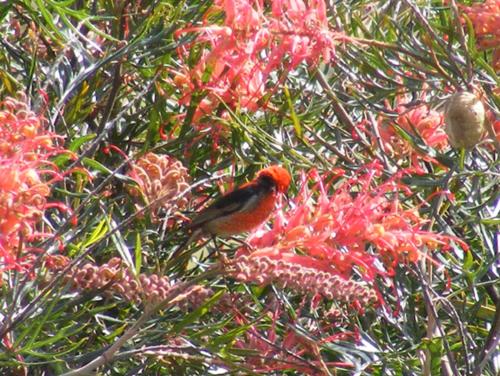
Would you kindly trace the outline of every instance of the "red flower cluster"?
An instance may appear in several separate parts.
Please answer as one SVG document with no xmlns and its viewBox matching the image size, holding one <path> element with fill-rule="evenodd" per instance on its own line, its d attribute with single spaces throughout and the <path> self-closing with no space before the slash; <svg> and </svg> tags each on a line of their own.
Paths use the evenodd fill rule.
<svg viewBox="0 0 500 376">
<path fill-rule="evenodd" d="M 249 322 L 245 314 L 236 312 L 235 317 L 235 322 L 242 327 L 248 327 L 243 338 L 235 338 L 234 347 L 246 351 L 245 362 L 254 372 L 261 374 L 275 373 L 293 369 L 296 373 L 312 375 L 326 374 L 325 367 L 353 367 L 353 363 L 325 361 L 320 354 L 319 347 L 324 343 L 332 343 L 336 341 L 355 341 L 360 339 L 357 332 L 348 330 L 338 331 L 330 335 L 325 335 L 329 330 L 337 327 L 336 323 L 320 320 L 310 324 L 302 321 L 301 326 L 306 328 L 311 333 L 311 337 L 302 336 L 295 328 L 279 328 L 276 324 L 280 317 L 287 314 L 278 306 L 273 311 L 269 311 L 265 317 L 265 324 L 261 326 Z M 312 336 L 317 336 L 318 340 L 312 340 Z M 318 327 L 318 323 L 325 324 Z"/>
<path fill-rule="evenodd" d="M 406 208 L 401 201 L 412 193 L 409 187 L 400 182 L 399 175 L 379 183 L 383 169 L 378 163 L 372 163 L 359 171 L 355 177 L 339 181 L 333 186 L 333 182 L 328 183 L 315 171 L 302 175 L 302 187 L 291 208 L 284 211 L 277 211 L 272 230 L 261 229 L 254 232 L 247 241 L 254 250 L 241 249 L 233 263 L 245 262 L 249 271 L 256 260 L 279 260 L 316 272 L 303 274 L 299 267 L 294 276 L 288 276 L 294 271 L 288 269 L 287 280 L 295 280 L 294 285 L 321 285 L 317 292 L 328 291 L 325 276 L 337 275 L 347 280 L 357 275 L 367 283 L 371 283 L 377 275 L 391 276 L 396 266 L 402 263 L 415 262 L 422 256 L 424 250 L 448 249 L 454 240 L 466 249 L 466 245 L 453 237 L 424 230 L 425 221 L 415 208 Z M 270 279 L 265 273 L 269 269 L 261 268 L 252 275 L 245 274 L 243 279 L 257 282 Z M 360 297 L 359 302 L 370 303 L 372 294 L 369 288 L 356 285 L 356 291 L 365 291 Z M 337 281 L 334 285 L 347 287 L 346 281 Z M 322 279 L 316 283 L 311 280 L 315 276 Z M 344 176 L 344 171 L 339 171 L 336 177 Z M 335 188 L 333 195 L 328 193 L 329 188 Z M 354 296 L 349 301 L 355 302 Z M 270 271 L 276 274 L 275 268 Z"/>
<path fill-rule="evenodd" d="M 53 141 L 59 137 L 44 129 L 42 117 L 38 116 L 29 109 L 25 103 L 14 99 L 7 99 L 0 103 L 0 253 L 0 272 L 11 269 L 21 269 L 28 266 L 38 250 L 29 246 L 30 242 L 47 235 L 36 230 L 36 226 L 48 207 L 66 208 L 59 203 L 47 203 L 51 184 L 62 178 L 57 169 L 49 160 L 53 155 L 67 152 Z"/>
<path fill-rule="evenodd" d="M 265 96 L 269 77 L 282 69 L 281 80 L 285 78 L 287 73 L 295 69 L 304 61 L 313 66 L 322 58 L 326 61 L 330 61 L 334 55 L 336 40 L 346 40 L 345 35 L 329 30 L 324 0 L 311 0 L 306 3 L 302 0 L 270 0 L 267 5 L 263 0 L 215 0 L 215 6 L 207 13 L 203 26 L 185 28 L 177 32 L 178 37 L 187 33 L 199 33 L 194 42 L 179 47 L 179 56 L 184 60 L 180 70 L 175 72 L 174 81 L 183 94 L 180 104 L 189 104 L 194 94 L 204 90 L 207 94 L 198 105 L 192 122 L 197 124 L 204 115 L 213 113 L 222 102 L 234 108 L 238 107 L 255 112 L 260 106 L 258 101 Z M 222 10 L 224 15 L 223 25 L 214 25 L 211 19 L 221 14 Z M 200 56 L 193 66 L 189 62 L 193 51 L 199 51 Z"/>
<path fill-rule="evenodd" d="M 481 49 L 493 49 L 493 66 L 496 70 L 500 70 L 500 0 L 487 0 L 482 3 L 477 3 L 470 6 L 463 6 L 462 8 L 464 12 L 471 21 L 473 26 L 478 47 Z"/>
<path fill-rule="evenodd" d="M 402 96 L 397 96 L 395 103 L 395 111 L 399 114 L 395 120 L 391 120 L 384 117 L 379 117 L 378 124 L 383 150 L 393 156 L 406 156 L 411 154 L 411 147 L 408 142 L 400 137 L 395 130 L 394 125 L 398 126 L 410 134 L 418 134 L 425 142 L 428 146 L 442 150 L 448 145 L 448 139 L 444 129 L 443 115 L 435 110 L 430 109 L 428 105 L 424 104 L 413 107 L 406 107 L 403 103 L 407 103 L 409 98 Z M 426 102 L 426 97 L 424 90 L 420 96 L 420 100 Z M 392 111 L 391 106 L 387 103 L 387 108 Z"/>
</svg>

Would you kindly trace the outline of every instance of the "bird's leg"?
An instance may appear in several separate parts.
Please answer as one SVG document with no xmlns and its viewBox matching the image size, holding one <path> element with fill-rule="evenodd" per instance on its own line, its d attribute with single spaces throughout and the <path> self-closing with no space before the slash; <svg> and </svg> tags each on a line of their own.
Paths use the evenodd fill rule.
<svg viewBox="0 0 500 376">
<path fill-rule="evenodd" d="M 211 240 L 214 242 L 215 249 L 209 252 L 208 255 L 204 256 L 203 258 L 199 260 L 199 263 L 202 264 L 204 263 L 214 255 L 217 251 L 217 244 L 215 240 L 215 237 L 212 235 L 210 240 L 209 240 L 204 244 L 209 244 L 207 243 Z"/>
<path fill-rule="evenodd" d="M 222 266 L 227 266 L 230 262 L 225 252 L 221 248 L 220 242 L 216 239 L 215 235 L 211 235 L 211 239 L 214 245 L 214 249 L 205 257 L 199 261 L 201 265 L 202 264 L 213 256 L 217 253 L 218 259 Z M 232 240 L 246 247 L 251 251 L 254 249 L 252 246 L 243 240 L 231 236 L 231 240 Z"/>
<path fill-rule="evenodd" d="M 207 254 L 204 258 L 199 260 L 199 263 L 202 264 L 204 263 L 213 256 L 217 253 L 218 255 L 222 255 L 223 253 L 219 250 L 219 246 L 217 241 L 215 235 L 212 235 L 211 238 L 214 244 L 214 249 Z M 228 262 L 226 257 L 226 263 Z"/>
<path fill-rule="evenodd" d="M 215 250 L 215 251 L 211 254 L 216 253 L 218 254 L 218 258 L 220 263 L 223 267 L 229 263 L 229 259 L 227 257 L 221 249 L 219 249 L 219 246 L 217 240 L 215 236 L 212 236 L 212 240 L 214 244 Z"/>
<path fill-rule="evenodd" d="M 254 249 L 254 247 L 244 240 L 236 238 L 237 237 L 231 237 L 232 240 L 240 244 L 241 245 L 245 246 L 247 248 L 251 251 L 255 250 Z"/>
<path fill-rule="evenodd" d="M 215 236 L 211 236 L 214 243 L 215 249 L 213 253 L 212 254 L 216 252 L 218 253 L 218 257 L 219 263 L 222 267 L 223 272 L 221 276 L 225 286 L 229 294 L 232 296 L 234 293 L 232 286 L 232 284 L 227 280 L 227 276 L 225 272 L 225 271 L 229 265 L 230 267 L 230 261 L 225 252 L 222 251 L 219 247 L 216 239 Z"/>
<path fill-rule="evenodd" d="M 174 251 L 167 260 L 165 264 L 162 268 L 162 276 L 167 270 L 171 270 L 174 268 L 185 271 L 191 257 L 200 247 L 197 247 L 193 249 L 187 249 L 190 244 L 200 239 L 203 234 L 201 230 L 197 229 L 180 245 Z M 202 246 L 206 244 L 206 241 Z"/>
</svg>

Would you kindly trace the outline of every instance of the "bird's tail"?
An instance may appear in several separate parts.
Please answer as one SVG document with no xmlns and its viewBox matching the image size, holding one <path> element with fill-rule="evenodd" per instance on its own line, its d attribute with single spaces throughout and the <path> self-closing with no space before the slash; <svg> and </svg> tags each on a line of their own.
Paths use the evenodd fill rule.
<svg viewBox="0 0 500 376">
<path fill-rule="evenodd" d="M 189 237 L 174 250 L 168 259 L 166 265 L 166 271 L 178 265 L 183 265 L 187 264 L 187 262 L 190 256 L 189 252 L 184 252 L 187 247 L 192 243 L 198 240 L 202 237 L 203 233 L 202 229 L 198 228 L 193 231 Z"/>
</svg>

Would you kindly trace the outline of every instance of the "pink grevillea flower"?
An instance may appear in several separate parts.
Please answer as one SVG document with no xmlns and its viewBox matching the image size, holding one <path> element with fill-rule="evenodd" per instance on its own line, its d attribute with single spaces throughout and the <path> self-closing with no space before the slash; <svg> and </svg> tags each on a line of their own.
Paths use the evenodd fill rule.
<svg viewBox="0 0 500 376">
<path fill-rule="evenodd" d="M 492 121 L 492 127 L 497 140 L 500 142 L 500 120 L 496 120 Z"/>
<path fill-rule="evenodd" d="M 500 69 L 500 0 L 487 0 L 481 3 L 476 3 L 470 6 L 461 6 L 463 11 L 471 21 L 473 26 L 477 45 L 480 49 L 493 49 L 493 60 L 492 64 L 495 69 Z"/>
<path fill-rule="evenodd" d="M 168 213 L 181 210 L 186 207 L 188 200 L 187 194 L 190 178 L 186 168 L 176 159 L 167 155 L 160 155 L 153 153 L 147 153 L 136 161 L 132 162 L 128 175 L 136 181 L 138 186 L 131 186 L 127 189 L 131 195 L 138 198 L 141 197 L 145 203 L 150 205 L 149 209 L 152 214 L 152 219 L 157 221 L 157 216 L 160 209 L 164 209 Z M 142 206 L 138 205 L 139 210 Z"/>
<path fill-rule="evenodd" d="M 49 160 L 52 156 L 67 152 L 55 142 L 59 137 L 45 130 L 43 123 L 44 119 L 31 111 L 24 102 L 9 98 L 0 103 L 0 272 L 11 269 L 16 269 L 20 270 L 28 266 L 38 250 L 30 246 L 30 243 L 47 235 L 37 230 L 37 225 L 47 208 L 54 206 L 66 211 L 65 206 L 59 203 L 48 203 L 47 199 L 51 191 L 51 185 L 62 178 L 57 169 Z"/>
<path fill-rule="evenodd" d="M 231 107 L 255 111 L 260 107 L 259 100 L 267 94 L 271 74 L 281 74 L 279 81 L 286 78 L 286 73 L 296 68 L 304 62 L 313 67 L 321 60 L 332 61 L 337 41 L 347 39 L 343 34 L 330 30 L 326 16 L 325 4 L 323 0 L 313 0 L 306 2 L 302 0 L 217 0 L 206 16 L 202 26 L 193 26 L 177 31 L 177 37 L 184 36 L 188 33 L 199 33 L 193 42 L 181 46 L 178 51 L 183 63 L 175 73 L 174 81 L 183 94 L 180 103 L 189 104 L 194 93 L 205 92 L 205 96 L 197 106 L 193 119 L 194 124 L 205 115 L 213 113 L 222 102 Z M 201 56 L 193 64 L 189 61 L 193 50 L 197 50 Z M 223 16 L 222 25 L 213 25 L 212 20 L 219 15 Z"/>
<path fill-rule="evenodd" d="M 266 313 L 266 324 L 262 327 L 249 322 L 245 314 L 236 312 L 233 319 L 239 326 L 248 328 L 243 338 L 237 338 L 234 343 L 234 347 L 250 351 L 245 357 L 245 363 L 256 373 L 272 373 L 278 371 L 293 370 L 302 374 L 312 375 L 323 374 L 324 367 L 353 367 L 353 363 L 328 362 L 321 358 L 319 347 L 324 343 L 331 343 L 337 341 L 355 341 L 359 339 L 358 333 L 346 330 L 338 331 L 331 335 L 327 334 L 331 328 L 336 326 L 319 320 L 324 326 L 318 327 L 318 320 L 312 326 L 304 322 L 301 326 L 306 328 L 312 336 L 317 336 L 318 340 L 313 340 L 299 334 L 297 330 L 290 328 L 278 329 L 276 323 L 286 314 L 280 306 Z"/>
<path fill-rule="evenodd" d="M 274 281 L 308 293 L 308 285 L 318 293 L 328 298 L 335 296 L 336 300 L 354 302 L 359 308 L 373 302 L 372 283 L 376 276 L 390 277 L 398 265 L 417 262 L 423 255 L 425 250 L 449 249 L 454 241 L 466 248 L 465 244 L 454 237 L 425 230 L 427 221 L 420 216 L 417 209 L 405 206 L 404 201 L 412 193 L 409 187 L 400 182 L 401 173 L 388 180 L 382 180 L 382 167 L 376 162 L 361 168 L 352 178 L 346 178 L 340 170 L 336 176 L 322 177 L 314 170 L 301 176 L 301 189 L 288 210 L 276 210 L 272 230 L 262 228 L 250 235 L 247 241 L 252 249 L 241 248 L 232 262 L 237 267 L 233 275 L 240 280 L 261 283 Z M 335 290 L 346 292 L 346 299 L 339 299 Z M 350 278 L 356 278 L 358 283 L 351 284 Z"/>
<path fill-rule="evenodd" d="M 265 284 L 274 282 L 298 292 L 312 295 L 319 294 L 330 300 L 334 300 L 340 303 L 355 303 L 357 307 L 364 307 L 369 306 L 377 301 L 377 297 L 375 291 L 366 286 L 366 284 L 347 279 L 335 273 L 328 271 L 318 270 L 318 268 L 304 266 L 303 263 L 307 264 L 309 260 L 305 256 L 282 254 L 280 259 L 273 259 L 267 256 L 263 256 L 255 257 L 243 255 L 239 256 L 233 263 L 233 268 L 230 273 L 232 275 L 240 281 L 249 282 L 256 282 L 260 284 Z M 296 261 L 302 259 L 302 264 Z"/>
<path fill-rule="evenodd" d="M 405 106 L 405 103 L 411 102 L 409 98 L 405 96 L 397 96 L 394 111 L 388 103 L 387 108 L 398 113 L 397 119 L 380 116 L 378 120 L 378 129 L 382 146 L 385 152 L 394 157 L 411 157 L 413 167 L 418 167 L 418 162 L 417 155 L 412 149 L 411 145 L 396 132 L 396 125 L 408 133 L 422 138 L 425 144 L 438 150 L 442 150 L 448 146 L 448 138 L 445 132 L 442 113 L 435 111 L 425 104 L 412 107 Z M 421 159 L 438 163 L 428 156 L 420 156 Z M 426 97 L 424 90 L 420 96 L 420 100 L 425 101 Z M 375 144 L 375 136 L 373 135 L 373 141 Z"/>
</svg>

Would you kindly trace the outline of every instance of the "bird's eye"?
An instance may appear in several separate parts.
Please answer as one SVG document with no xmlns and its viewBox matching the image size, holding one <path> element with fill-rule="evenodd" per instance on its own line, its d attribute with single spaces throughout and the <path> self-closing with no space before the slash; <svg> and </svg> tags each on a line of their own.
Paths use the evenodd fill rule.
<svg viewBox="0 0 500 376">
<path fill-rule="evenodd" d="M 277 187 L 276 188 L 276 183 L 274 179 L 270 176 L 266 175 L 261 175 L 259 181 L 260 179 L 261 184 L 270 190 L 275 191 Z"/>
</svg>

